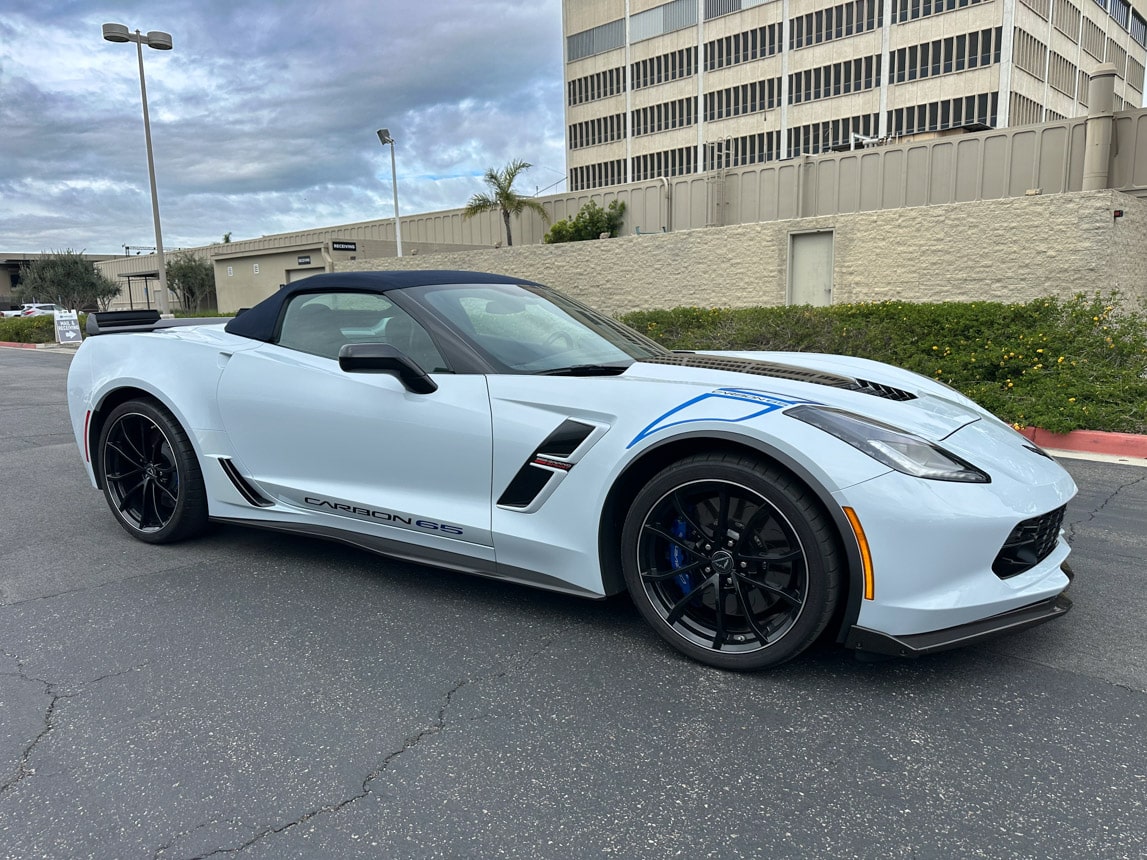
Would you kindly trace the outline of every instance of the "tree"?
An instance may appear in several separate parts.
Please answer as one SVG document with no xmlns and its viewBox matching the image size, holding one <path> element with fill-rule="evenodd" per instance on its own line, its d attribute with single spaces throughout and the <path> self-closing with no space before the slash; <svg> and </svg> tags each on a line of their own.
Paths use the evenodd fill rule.
<svg viewBox="0 0 1147 860">
<path fill-rule="evenodd" d="M 618 236 L 623 222 L 626 205 L 623 201 L 614 200 L 604 209 L 592 200 L 583 206 L 572 219 L 563 219 L 555 222 L 545 236 L 543 241 L 548 244 L 598 239 L 604 234 L 614 238 Z"/>
<path fill-rule="evenodd" d="M 222 243 L 227 244 L 231 243 L 232 239 L 231 238 L 232 233 L 229 231 L 222 235 Z"/>
<path fill-rule="evenodd" d="M 463 218 L 467 219 L 487 212 L 500 210 L 505 225 L 507 246 L 512 246 L 510 215 L 520 215 L 526 209 L 537 213 L 547 225 L 550 219 L 543 206 L 536 199 L 519 195 L 512 187 L 518 175 L 531 167 L 530 163 L 520 160 L 514 160 L 500 171 L 490 168 L 485 172 L 484 180 L 491 189 L 490 193 L 475 194 L 467 204 L 463 211 Z"/>
<path fill-rule="evenodd" d="M 83 253 L 68 249 L 45 254 L 21 269 L 19 285 L 13 291 L 24 302 L 44 302 L 53 301 L 68 308 L 79 310 L 95 307 L 105 310 L 112 300 L 119 295 L 120 286 L 96 269 L 93 263 L 83 257 Z"/>
<path fill-rule="evenodd" d="M 185 311 L 199 312 L 206 299 L 209 305 L 215 304 L 215 289 L 214 270 L 212 264 L 190 252 L 185 251 L 170 256 L 167 261 L 166 272 L 168 287 L 176 293 Z"/>
</svg>

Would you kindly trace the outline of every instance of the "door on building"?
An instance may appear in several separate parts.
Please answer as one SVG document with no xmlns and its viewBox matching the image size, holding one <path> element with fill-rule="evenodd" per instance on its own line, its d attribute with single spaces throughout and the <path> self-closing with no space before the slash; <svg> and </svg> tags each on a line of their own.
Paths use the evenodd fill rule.
<svg viewBox="0 0 1147 860">
<path fill-rule="evenodd" d="M 788 304 L 827 306 L 832 304 L 833 250 L 833 230 L 790 234 Z"/>
<path fill-rule="evenodd" d="M 323 273 L 325 270 L 321 267 L 317 267 L 289 269 L 286 269 L 287 283 L 292 283 L 314 275 Z"/>
</svg>

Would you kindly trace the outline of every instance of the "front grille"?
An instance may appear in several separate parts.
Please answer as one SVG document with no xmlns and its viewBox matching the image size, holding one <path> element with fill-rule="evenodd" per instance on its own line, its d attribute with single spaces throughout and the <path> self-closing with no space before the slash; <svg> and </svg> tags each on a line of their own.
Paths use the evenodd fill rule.
<svg viewBox="0 0 1147 860">
<path fill-rule="evenodd" d="M 898 401 L 914 400 L 917 395 L 890 386 L 818 370 L 768 361 L 691 353 L 673 353 L 668 355 L 639 359 L 647 363 L 691 367 L 726 371 L 778 378 L 850 390 Z"/>
<path fill-rule="evenodd" d="M 1067 506 L 1063 506 L 1044 515 L 1023 521 L 1013 529 L 993 563 L 993 572 L 1003 580 L 1018 575 L 1030 569 L 1047 557 L 1055 549 Z"/>
</svg>

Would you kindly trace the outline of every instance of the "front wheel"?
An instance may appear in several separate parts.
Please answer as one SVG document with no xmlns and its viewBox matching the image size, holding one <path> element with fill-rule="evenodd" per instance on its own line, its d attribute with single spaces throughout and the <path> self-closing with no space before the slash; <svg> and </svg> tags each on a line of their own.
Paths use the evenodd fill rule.
<svg viewBox="0 0 1147 860">
<path fill-rule="evenodd" d="M 804 651 L 824 631 L 839 601 L 842 572 L 835 531 L 810 491 L 784 471 L 749 457 L 706 453 L 677 462 L 663 469 L 639 492 L 625 519 L 622 535 L 622 565 L 628 590 L 642 615 L 666 641 L 690 657 L 721 669 L 756 670 L 778 665 Z"/>
<path fill-rule="evenodd" d="M 203 477 L 193 448 L 186 434 L 175 418 L 163 406 L 148 400 L 132 400 L 117 406 L 104 423 L 98 444 L 101 481 L 108 504 L 116 518 L 129 534 L 141 541 L 159 544 L 186 539 L 202 532 L 207 527 L 208 511 Z"/>
</svg>

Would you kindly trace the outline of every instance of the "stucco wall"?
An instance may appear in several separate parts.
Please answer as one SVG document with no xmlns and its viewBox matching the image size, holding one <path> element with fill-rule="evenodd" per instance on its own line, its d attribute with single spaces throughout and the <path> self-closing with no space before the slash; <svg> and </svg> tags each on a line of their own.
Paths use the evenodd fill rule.
<svg viewBox="0 0 1147 860">
<path fill-rule="evenodd" d="M 1147 299 L 1147 273 L 1141 263 L 1147 242 L 1147 202 L 1106 190 L 931 206 L 700 229 L 552 246 L 528 246 L 340 263 L 340 271 L 407 268 L 445 268 L 495 272 L 543 282 L 614 315 L 632 310 L 680 306 L 729 307 L 784 304 L 787 290 L 789 235 L 811 230 L 834 230 L 833 299 L 836 303 L 901 299 L 915 301 L 970 300 L 1022 301 L 1044 295 L 1119 288 Z M 1116 208 L 1125 211 L 1122 219 L 1112 217 Z"/>
</svg>

